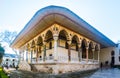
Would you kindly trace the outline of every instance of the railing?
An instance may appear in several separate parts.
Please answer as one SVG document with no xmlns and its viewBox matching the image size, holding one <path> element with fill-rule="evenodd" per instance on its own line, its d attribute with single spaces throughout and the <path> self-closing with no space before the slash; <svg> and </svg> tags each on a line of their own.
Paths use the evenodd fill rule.
<svg viewBox="0 0 120 78">
<path fill-rule="evenodd" d="M 64 63 L 68 62 L 68 57 L 64 56 L 58 56 L 58 62 L 60 62 Z"/>
<path fill-rule="evenodd" d="M 94 60 L 93 63 L 95 64 L 99 64 L 99 61 L 98 60 Z"/>
<path fill-rule="evenodd" d="M 71 61 L 69 62 L 73 63 L 77 63 L 86 64 L 86 63 L 91 64 L 98 64 L 99 63 L 98 60 L 88 59 L 88 61 L 87 63 L 87 59 L 84 59 L 80 60 L 80 61 L 79 63 L 79 58 L 73 57 L 71 57 Z M 68 63 L 68 57 L 64 56 L 58 56 L 58 58 L 57 62 L 60 63 Z M 45 63 L 53 63 L 54 61 L 54 57 L 53 56 L 49 56 L 45 58 Z M 36 58 L 33 58 L 32 61 L 32 63 L 44 63 L 43 60 L 43 58 L 37 58 L 37 61 Z"/>
<path fill-rule="evenodd" d="M 71 63 L 79 63 L 79 58 L 73 57 L 71 57 Z"/>
</svg>

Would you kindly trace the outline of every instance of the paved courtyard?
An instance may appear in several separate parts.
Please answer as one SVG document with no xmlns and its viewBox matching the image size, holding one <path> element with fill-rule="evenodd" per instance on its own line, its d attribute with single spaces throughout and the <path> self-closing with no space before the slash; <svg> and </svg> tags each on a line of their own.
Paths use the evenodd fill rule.
<svg viewBox="0 0 120 78">
<path fill-rule="evenodd" d="M 17 71 L 13 73 L 12 73 L 10 78 L 120 78 L 120 69 L 115 68 L 113 69 L 109 69 L 111 68 L 107 69 L 97 70 L 96 72 L 92 71 L 87 73 L 83 73 L 77 72 L 69 74 L 56 75 L 52 75 L 40 73 L 27 72 L 23 71 Z"/>
<path fill-rule="evenodd" d="M 104 69 L 96 71 L 94 74 L 87 78 L 120 78 L 120 69 L 115 68 L 113 69 Z"/>
</svg>

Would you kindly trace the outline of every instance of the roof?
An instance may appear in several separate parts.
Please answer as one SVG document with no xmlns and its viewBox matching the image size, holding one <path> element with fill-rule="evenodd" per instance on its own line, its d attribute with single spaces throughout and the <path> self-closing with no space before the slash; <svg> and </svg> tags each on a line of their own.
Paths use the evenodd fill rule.
<svg viewBox="0 0 120 78">
<path fill-rule="evenodd" d="M 41 9 L 37 12 L 36 13 L 26 25 L 23 29 L 18 35 L 15 39 L 10 46 L 13 48 L 18 48 L 20 47 L 33 38 L 39 34 L 45 29 L 55 23 L 59 24 L 76 32 L 96 42 L 100 44 L 101 44 L 102 47 L 108 47 L 115 46 L 115 43 L 108 38 L 103 34 L 96 29 L 86 22 L 81 18 L 77 15 L 68 9 L 64 7 L 56 6 L 48 6 L 46 7 Z"/>
</svg>

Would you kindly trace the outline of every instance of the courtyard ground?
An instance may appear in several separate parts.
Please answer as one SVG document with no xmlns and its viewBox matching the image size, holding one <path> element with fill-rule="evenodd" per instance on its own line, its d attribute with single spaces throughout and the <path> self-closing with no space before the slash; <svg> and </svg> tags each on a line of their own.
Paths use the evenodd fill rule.
<svg viewBox="0 0 120 78">
<path fill-rule="evenodd" d="M 100 69 L 92 71 L 78 72 L 63 74 L 57 75 L 53 75 L 41 73 L 42 74 L 38 73 L 31 72 L 21 71 L 16 71 L 12 73 L 10 78 L 120 78 L 120 69 L 116 68 L 106 68 L 108 69 L 105 68 L 101 70 L 102 69 Z"/>
<path fill-rule="evenodd" d="M 96 71 L 94 74 L 87 78 L 120 78 L 120 69 L 116 68 L 104 68 L 104 69 Z"/>
</svg>

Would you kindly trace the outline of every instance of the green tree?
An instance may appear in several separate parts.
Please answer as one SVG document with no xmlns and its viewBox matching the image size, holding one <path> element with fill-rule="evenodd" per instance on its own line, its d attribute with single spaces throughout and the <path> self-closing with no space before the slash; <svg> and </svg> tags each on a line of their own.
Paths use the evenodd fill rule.
<svg viewBox="0 0 120 78">
<path fill-rule="evenodd" d="M 4 54 L 5 50 L 4 49 L 1 45 L 0 43 L 0 64 L 2 62 L 2 58 Z"/>
<path fill-rule="evenodd" d="M 16 31 L 10 32 L 12 31 L 5 30 L 4 32 L 0 32 L 0 42 L 5 42 L 9 45 L 10 45 L 17 35 L 17 32 Z M 15 50 L 12 51 L 15 52 L 16 55 L 19 56 Z"/>
</svg>

